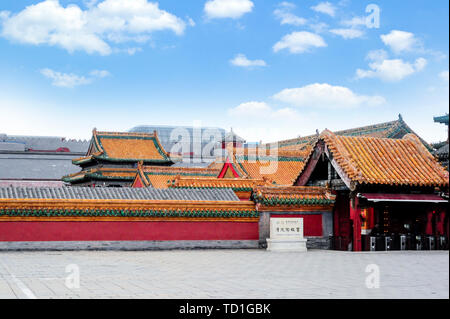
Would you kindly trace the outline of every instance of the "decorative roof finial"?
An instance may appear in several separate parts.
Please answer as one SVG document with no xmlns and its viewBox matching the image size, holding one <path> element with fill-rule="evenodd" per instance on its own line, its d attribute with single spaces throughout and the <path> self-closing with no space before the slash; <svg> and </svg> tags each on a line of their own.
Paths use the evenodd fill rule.
<svg viewBox="0 0 450 319">
<path fill-rule="evenodd" d="M 399 113 L 398 116 L 399 120 L 402 121 L 403 121 L 402 115 Z"/>
<path fill-rule="evenodd" d="M 320 134 L 318 129 L 316 129 L 316 135 L 319 136 Z"/>
</svg>

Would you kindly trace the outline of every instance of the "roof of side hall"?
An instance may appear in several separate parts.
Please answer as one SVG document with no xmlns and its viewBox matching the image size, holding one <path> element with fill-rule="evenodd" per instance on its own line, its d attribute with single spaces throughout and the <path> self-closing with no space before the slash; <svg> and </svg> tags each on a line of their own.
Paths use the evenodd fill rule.
<svg viewBox="0 0 450 319">
<path fill-rule="evenodd" d="M 88 163 L 95 159 L 112 162 L 136 162 L 143 161 L 144 163 L 161 164 L 172 164 L 174 161 L 161 145 L 156 132 L 152 134 L 142 133 L 107 132 L 99 132 L 94 129 L 90 145 L 86 156 L 73 160 L 73 164 L 82 165 Z"/>
<path fill-rule="evenodd" d="M 276 149 L 248 149 L 238 148 L 230 149 L 228 153 L 230 154 L 229 158 L 230 164 L 240 178 L 262 179 L 265 178 L 277 185 L 292 186 L 304 165 L 304 159 L 309 153 L 310 147 L 303 151 L 288 151 Z M 222 164 L 219 159 L 213 164 L 209 167 L 218 167 L 226 165 L 226 161 L 222 160 Z"/>
<path fill-rule="evenodd" d="M 170 187 L 177 188 L 186 188 L 203 189 L 226 188 L 230 188 L 236 191 L 241 191 L 248 190 L 250 191 L 259 186 L 269 186 L 273 184 L 267 179 L 258 179 L 236 178 L 228 178 L 206 177 L 187 177 L 177 176 L 170 185 Z"/>
<path fill-rule="evenodd" d="M 420 139 L 414 134 L 407 134 L 401 139 L 382 138 L 357 136 L 340 136 L 326 130 L 319 136 L 319 141 L 323 140 L 333 159 L 342 170 L 348 179 L 357 184 L 373 184 L 396 185 L 423 186 L 446 186 L 449 182 L 449 175 L 422 143 Z"/>
<path fill-rule="evenodd" d="M 417 135 L 404 121 L 400 114 L 398 120 L 360 127 L 345 130 L 335 131 L 334 134 L 342 136 L 366 136 L 397 139 L 401 138 L 405 135 L 411 133 Z M 305 149 L 316 141 L 318 136 L 316 133 L 315 135 L 311 135 L 287 140 L 279 141 L 277 146 L 281 149 Z M 420 139 L 428 150 L 432 150 L 432 147 L 427 142 L 422 139 Z"/>
<path fill-rule="evenodd" d="M 200 168 L 178 167 L 154 166 L 146 166 L 138 164 L 136 179 L 140 179 L 142 186 L 148 187 L 161 188 L 168 188 L 170 183 L 178 176 L 193 177 L 217 177 L 220 171 L 219 169 Z"/>
</svg>

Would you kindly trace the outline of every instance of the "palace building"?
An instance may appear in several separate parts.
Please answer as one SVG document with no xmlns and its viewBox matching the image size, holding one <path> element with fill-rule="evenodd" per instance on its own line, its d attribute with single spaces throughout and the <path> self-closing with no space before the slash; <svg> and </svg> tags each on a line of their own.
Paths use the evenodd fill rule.
<svg viewBox="0 0 450 319">
<path fill-rule="evenodd" d="M 194 178 L 209 177 L 217 177 L 219 170 L 216 169 L 204 168 L 176 167 L 150 166 L 145 166 L 139 163 L 137 169 L 137 173 L 135 170 L 134 180 L 131 186 L 137 188 L 141 187 L 164 188 L 168 188 L 174 179 L 178 176 Z"/>
<path fill-rule="evenodd" d="M 365 235 L 370 235 L 375 228 L 377 235 L 389 236 L 389 240 L 396 241 L 400 235 L 439 236 L 448 236 L 448 218 L 447 214 L 449 175 L 426 148 L 417 136 L 410 133 L 400 139 L 354 136 L 339 136 L 326 129 L 319 137 L 306 161 L 305 165 L 295 184 L 299 186 L 326 186 L 337 195 L 334 210 L 334 236 L 339 237 L 341 249 L 347 250 L 348 243 L 352 243 L 354 251 L 359 251 L 368 245 Z"/>
<path fill-rule="evenodd" d="M 81 168 L 80 172 L 63 177 L 63 181 L 75 186 L 85 186 L 116 187 L 131 186 L 136 175 L 138 162 L 148 165 L 165 166 L 173 165 L 176 161 L 180 161 L 179 157 L 172 157 L 164 149 L 160 143 L 156 131 L 152 134 L 138 133 L 98 132 L 94 128 L 92 138 L 87 152 L 85 156 L 79 158 L 73 159 L 73 163 Z"/>
<path fill-rule="evenodd" d="M 159 140 L 158 133 L 129 132 L 125 133 L 94 131 L 86 155 L 72 160 L 81 171 L 63 177 L 66 187 L 55 188 L 41 187 L 34 188 L 14 187 L 0 188 L 0 247 L 36 247 L 51 247 L 59 242 L 66 247 L 105 247 L 130 249 L 179 248 L 247 248 L 266 247 L 271 218 L 303 218 L 305 239 L 309 248 L 348 250 L 435 249 L 448 247 L 449 221 L 447 211 L 449 179 L 448 173 L 431 152 L 432 147 L 413 132 L 400 116 L 398 120 L 359 128 L 333 132 L 326 130 L 319 134 L 253 147 L 243 147 L 243 140 L 232 132 L 223 138 L 220 156 L 206 167 L 184 167 L 179 165 L 181 157 L 167 152 Z"/>
</svg>

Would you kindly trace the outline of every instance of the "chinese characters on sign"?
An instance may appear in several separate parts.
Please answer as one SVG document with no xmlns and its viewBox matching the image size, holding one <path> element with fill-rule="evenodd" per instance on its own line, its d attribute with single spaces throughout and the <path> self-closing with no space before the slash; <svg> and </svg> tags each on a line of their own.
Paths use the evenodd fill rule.
<svg viewBox="0 0 450 319">
<path fill-rule="evenodd" d="M 303 239 L 303 218 L 270 218 L 270 239 L 282 239 L 284 238 L 289 239 Z"/>
</svg>

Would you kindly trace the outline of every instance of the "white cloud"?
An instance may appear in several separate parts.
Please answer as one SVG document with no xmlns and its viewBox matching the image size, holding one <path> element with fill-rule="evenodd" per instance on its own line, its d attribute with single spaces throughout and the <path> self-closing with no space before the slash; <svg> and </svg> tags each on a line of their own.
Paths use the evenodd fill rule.
<svg viewBox="0 0 450 319">
<path fill-rule="evenodd" d="M 106 55 L 113 53 L 110 42 L 118 43 L 131 41 L 141 43 L 148 41 L 150 33 L 163 30 L 169 30 L 178 35 L 183 34 L 186 24 L 183 20 L 166 11 L 159 9 L 158 3 L 153 3 L 146 0 L 135 0 L 131 2 L 126 0 L 105 0 L 101 2 L 90 2 L 85 11 L 73 3 L 64 8 L 57 0 L 46 0 L 27 7 L 16 14 L 5 16 L 2 20 L 2 36 L 18 42 L 36 45 L 58 46 L 70 52 L 79 51 L 84 51 L 90 54 L 95 53 Z"/>
<path fill-rule="evenodd" d="M 52 85 L 59 87 L 69 88 L 73 88 L 82 85 L 86 85 L 92 83 L 95 78 L 103 78 L 107 77 L 111 75 L 108 71 L 104 70 L 94 70 L 89 73 L 90 77 L 81 76 L 71 73 L 64 73 L 60 72 L 47 68 L 40 70 L 40 73 L 46 77 L 52 80 Z"/>
<path fill-rule="evenodd" d="M 206 15 L 209 19 L 220 18 L 229 18 L 236 19 L 242 17 L 243 15 L 252 11 L 254 5 L 252 1 L 248 0 L 210 0 L 205 3 L 204 10 Z"/>
<path fill-rule="evenodd" d="M 133 48 L 128 48 L 125 50 L 128 54 L 132 56 L 133 55 L 137 53 L 137 52 L 141 52 L 142 50 L 142 48 L 138 47 L 131 47 Z"/>
<path fill-rule="evenodd" d="M 241 67 L 247 67 L 262 66 L 266 66 L 266 62 L 263 60 L 250 60 L 243 54 L 238 54 L 229 62 L 233 65 Z"/>
<path fill-rule="evenodd" d="M 85 6 L 89 8 L 95 6 L 98 2 L 100 0 L 83 0 L 83 2 L 85 5 Z"/>
<path fill-rule="evenodd" d="M 250 102 L 243 103 L 234 108 L 230 109 L 229 110 L 229 114 L 233 116 L 257 116 L 266 115 L 271 112 L 271 108 L 267 103 L 263 102 L 252 101 Z"/>
<path fill-rule="evenodd" d="M 417 50 L 420 45 L 420 43 L 413 33 L 402 31 L 396 30 L 392 30 L 390 33 L 380 36 L 384 44 L 390 47 L 390 48 L 394 53 L 398 54 L 409 51 Z"/>
<path fill-rule="evenodd" d="M 344 20 L 340 23 L 343 25 L 352 28 L 363 26 L 367 25 L 366 24 L 366 17 L 360 17 L 356 16 L 351 19 L 347 20 Z"/>
<path fill-rule="evenodd" d="M 335 15 L 336 8 L 329 2 L 322 2 L 315 6 L 312 6 L 311 9 L 317 12 L 318 12 L 329 15 L 329 16 L 334 17 Z"/>
<path fill-rule="evenodd" d="M 228 109 L 228 114 L 233 117 L 249 117 L 253 119 L 261 118 L 268 119 L 273 119 L 294 120 L 299 118 L 299 114 L 293 109 L 288 107 L 275 110 L 265 102 L 250 101 L 248 102 L 242 103 L 234 108 Z"/>
<path fill-rule="evenodd" d="M 276 118 L 284 118 L 292 120 L 299 116 L 299 115 L 296 111 L 291 108 L 286 107 L 272 112 L 271 117 Z"/>
<path fill-rule="evenodd" d="M 312 48 L 319 47 L 326 47 L 327 45 L 322 37 L 316 34 L 310 32 L 304 31 L 294 32 L 284 36 L 280 41 L 276 43 L 273 47 L 274 52 L 277 52 L 281 50 L 286 49 L 291 53 L 303 53 L 308 51 Z"/>
<path fill-rule="evenodd" d="M 385 103 L 385 99 L 380 96 L 372 96 L 358 95 L 348 88 L 340 86 L 335 86 L 325 83 L 316 83 L 297 88 L 293 88 L 285 89 L 273 96 L 274 99 L 284 102 L 297 107 L 324 108 L 334 109 L 339 108 L 347 108 L 363 106 L 375 106 Z"/>
<path fill-rule="evenodd" d="M 94 70 L 90 72 L 90 75 L 94 77 L 103 78 L 107 77 L 111 75 L 110 72 L 109 72 L 105 70 Z"/>
<path fill-rule="evenodd" d="M 50 79 L 52 79 L 52 85 L 60 87 L 72 88 L 76 86 L 89 84 L 92 80 L 87 78 L 83 76 L 80 76 L 70 73 L 71 74 L 58 72 L 47 68 L 40 70 L 41 74 Z"/>
<path fill-rule="evenodd" d="M 189 26 L 193 27 L 197 25 L 196 24 L 194 20 L 192 18 L 188 17 L 187 19 L 189 24 Z"/>
<path fill-rule="evenodd" d="M 378 50 L 373 50 L 368 53 L 366 57 L 367 60 L 376 61 L 380 61 L 384 60 L 388 58 L 388 53 L 384 50 L 380 49 Z"/>
<path fill-rule="evenodd" d="M 417 58 L 414 63 L 405 62 L 401 59 L 382 59 L 376 60 L 369 64 L 370 70 L 366 70 L 358 69 L 356 72 L 356 78 L 378 78 L 384 81 L 391 82 L 399 81 L 406 77 L 423 70 L 427 64 L 427 60 L 423 58 Z"/>
<path fill-rule="evenodd" d="M 331 29 L 330 32 L 334 34 L 338 35 L 345 39 L 349 39 L 360 38 L 364 35 L 364 32 L 360 30 L 351 28 L 347 28 L 349 29 Z"/>
<path fill-rule="evenodd" d="M 305 18 L 299 17 L 294 14 L 290 11 L 296 7 L 294 4 L 287 2 L 282 2 L 274 12 L 275 17 L 280 20 L 280 24 L 283 25 L 287 24 L 290 25 L 299 26 L 303 25 L 307 23 L 307 21 Z"/>
<path fill-rule="evenodd" d="M 10 15 L 10 12 L 6 11 L 0 11 L 0 21 L 3 20 L 7 19 Z"/>
<path fill-rule="evenodd" d="M 329 27 L 326 23 L 320 22 L 316 23 L 311 23 L 307 26 L 316 33 L 322 33 L 326 31 L 327 31 L 328 27 Z"/>
<path fill-rule="evenodd" d="M 447 70 L 445 70 L 439 73 L 439 77 L 446 82 L 449 82 L 449 71 Z"/>
</svg>

